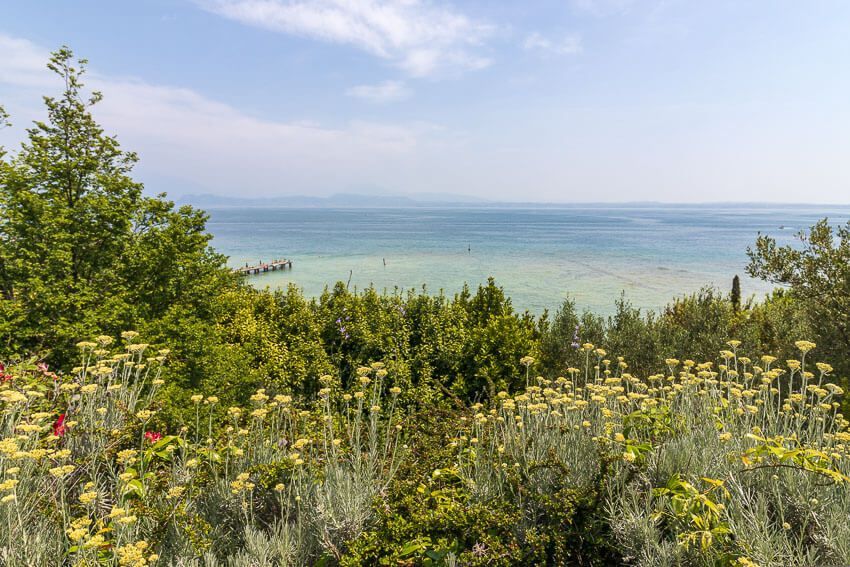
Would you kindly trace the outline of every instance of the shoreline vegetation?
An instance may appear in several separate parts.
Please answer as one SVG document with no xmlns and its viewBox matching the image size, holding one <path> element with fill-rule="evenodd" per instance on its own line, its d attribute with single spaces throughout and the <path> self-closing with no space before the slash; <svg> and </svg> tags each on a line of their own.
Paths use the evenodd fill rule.
<svg viewBox="0 0 850 567">
<path fill-rule="evenodd" d="M 253 289 L 211 248 L 205 212 L 145 194 L 131 176 L 136 157 L 100 128 L 90 112 L 102 96 L 84 89 L 85 62 L 62 47 L 47 64 L 66 85 L 59 97 L 45 97 L 47 119 L 32 125 L 18 151 L 0 150 L 0 435 L 0 562 L 4 565 L 234 565 L 829 565 L 850 563 L 850 434 L 845 417 L 850 359 L 850 225 L 834 227 L 825 219 L 801 234 L 795 247 L 759 235 L 749 250 L 748 275 L 784 286 L 762 300 L 744 299 L 734 282 L 730 294 L 712 288 L 673 300 L 660 312 L 642 312 L 621 296 L 611 317 L 578 311 L 570 301 L 540 316 L 518 311 L 494 280 L 450 296 L 412 290 L 383 294 L 371 288 L 352 293 L 342 282 L 309 299 L 293 287 L 275 291 Z M 0 128 L 9 121 L 0 107 Z"/>
</svg>

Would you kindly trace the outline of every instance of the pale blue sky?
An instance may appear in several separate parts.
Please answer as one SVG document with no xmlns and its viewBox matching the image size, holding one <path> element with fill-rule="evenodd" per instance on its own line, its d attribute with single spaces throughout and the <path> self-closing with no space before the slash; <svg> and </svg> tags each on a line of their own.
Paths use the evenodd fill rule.
<svg viewBox="0 0 850 567">
<path fill-rule="evenodd" d="M 850 1 L 707 2 L 618 0 L 481 1 L 369 0 L 172 0 L 124 2 L 43 0 L 42 2 L 0 1 L 0 101 L 11 113 L 15 128 L 0 133 L 0 142 L 11 147 L 39 111 L 39 95 L 57 91 L 58 85 L 42 71 L 47 52 L 65 43 L 91 61 L 91 84 L 106 95 L 97 117 L 142 159 L 137 175 L 153 191 L 250 196 L 359 192 L 400 194 L 434 192 L 523 201 L 777 201 L 850 203 Z"/>
</svg>

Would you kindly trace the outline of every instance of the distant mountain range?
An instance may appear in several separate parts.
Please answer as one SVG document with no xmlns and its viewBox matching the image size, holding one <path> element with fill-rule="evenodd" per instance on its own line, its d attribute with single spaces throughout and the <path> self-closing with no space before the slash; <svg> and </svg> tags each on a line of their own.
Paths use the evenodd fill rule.
<svg viewBox="0 0 850 567">
<path fill-rule="evenodd" d="M 344 193 L 323 197 L 306 196 L 302 195 L 248 198 L 223 196 L 210 194 L 195 194 L 185 195 L 177 199 L 178 203 L 191 205 L 204 208 L 227 207 L 275 207 L 362 208 L 436 206 L 478 206 L 491 204 L 491 202 L 477 197 L 436 193 L 421 193 L 408 196 L 396 195 L 376 195 Z"/>
<path fill-rule="evenodd" d="M 619 202 L 581 202 L 577 203 L 513 202 L 495 201 L 467 195 L 456 195 L 441 193 L 419 193 L 408 195 L 385 195 L 350 193 L 342 193 L 324 197 L 298 195 L 265 197 L 234 197 L 209 194 L 187 194 L 175 199 L 178 204 L 187 204 L 200 208 L 257 207 L 304 208 L 404 208 L 427 207 L 514 208 L 521 207 L 549 209 L 568 208 L 572 209 L 589 208 L 676 208 L 684 209 L 705 206 L 733 209 L 743 209 L 752 208 L 761 209 L 773 207 L 780 208 L 791 207 L 809 209 L 821 209 L 827 207 L 845 208 L 849 205 L 735 202 L 675 203 L 651 201 Z"/>
</svg>

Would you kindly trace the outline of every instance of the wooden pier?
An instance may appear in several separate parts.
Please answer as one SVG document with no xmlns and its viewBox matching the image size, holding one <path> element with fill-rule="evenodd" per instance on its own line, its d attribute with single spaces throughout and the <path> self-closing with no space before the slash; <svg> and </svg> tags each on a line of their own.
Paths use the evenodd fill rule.
<svg viewBox="0 0 850 567">
<path fill-rule="evenodd" d="M 282 270 L 287 269 L 291 269 L 293 261 L 285 259 L 279 259 L 266 263 L 262 263 L 255 265 L 247 265 L 237 268 L 233 271 L 246 275 L 255 275 L 267 272 Z"/>
</svg>

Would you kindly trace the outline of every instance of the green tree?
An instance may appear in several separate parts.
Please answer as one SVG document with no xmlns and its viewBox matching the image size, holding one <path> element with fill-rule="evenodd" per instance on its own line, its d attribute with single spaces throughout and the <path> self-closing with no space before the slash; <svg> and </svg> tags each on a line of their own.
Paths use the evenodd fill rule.
<svg viewBox="0 0 850 567">
<path fill-rule="evenodd" d="M 187 207 L 178 210 L 161 196 L 145 197 L 142 185 L 129 176 L 137 160 L 135 153 L 123 151 L 115 137 L 106 135 L 91 115 L 91 108 L 102 99 L 100 92 L 85 93 L 83 81 L 87 61 L 75 59 L 70 49 L 64 47 L 53 54 L 47 66 L 62 80 L 65 88 L 59 97 L 44 97 L 48 118 L 34 123 L 19 151 L 0 168 L 0 296 L 0 350 L 7 352 L 36 351 L 46 355 L 49 348 L 53 362 L 68 363 L 74 342 L 98 332 L 115 333 L 163 315 L 177 303 L 203 309 L 202 304 L 226 277 L 222 258 L 209 250 L 204 214 Z"/>
<path fill-rule="evenodd" d="M 850 281 L 850 222 L 834 229 L 826 219 L 822 219 L 807 232 L 802 230 L 797 236 L 800 243 L 799 247 L 789 245 L 778 246 L 774 238 L 763 235 L 759 235 L 754 248 L 747 249 L 750 260 L 748 274 L 773 283 L 789 286 L 791 296 L 800 303 L 810 326 L 817 336 L 796 338 L 814 340 L 818 345 L 818 358 L 828 361 L 845 377 L 850 373 Z"/>
<path fill-rule="evenodd" d="M 738 275 L 734 275 L 732 283 L 732 286 L 730 299 L 735 312 L 739 312 L 741 305 L 741 296 L 740 279 Z"/>
</svg>

